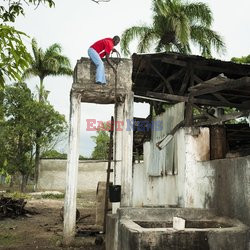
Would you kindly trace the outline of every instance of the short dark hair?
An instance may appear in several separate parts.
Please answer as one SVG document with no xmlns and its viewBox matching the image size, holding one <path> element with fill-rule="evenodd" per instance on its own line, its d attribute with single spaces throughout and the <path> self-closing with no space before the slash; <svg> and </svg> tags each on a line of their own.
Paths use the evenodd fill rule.
<svg viewBox="0 0 250 250">
<path fill-rule="evenodd" d="M 117 43 L 121 42 L 120 41 L 120 37 L 116 35 L 116 36 L 113 37 L 113 41 Z"/>
</svg>

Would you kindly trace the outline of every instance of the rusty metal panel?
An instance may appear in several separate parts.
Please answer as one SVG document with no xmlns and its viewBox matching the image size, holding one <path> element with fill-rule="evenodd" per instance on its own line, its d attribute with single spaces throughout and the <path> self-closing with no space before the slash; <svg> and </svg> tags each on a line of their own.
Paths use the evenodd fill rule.
<svg viewBox="0 0 250 250">
<path fill-rule="evenodd" d="M 211 156 L 210 154 L 211 160 L 217 159 L 221 159 L 225 158 L 227 151 L 226 133 L 226 129 L 224 125 L 217 125 L 215 126 L 211 126 L 210 129 L 210 150 Z"/>
<path fill-rule="evenodd" d="M 151 155 L 149 164 L 148 169 L 148 176 L 157 176 L 170 175 L 177 174 L 178 170 L 178 163 L 176 153 L 178 145 L 177 146 L 176 137 L 175 135 L 172 141 L 161 150 L 156 147 L 156 143 L 165 138 L 176 125 L 184 119 L 184 107 L 185 109 L 184 103 L 179 103 L 166 109 L 166 111 L 153 119 L 153 122 L 162 122 L 162 129 L 158 130 L 153 130 L 151 139 L 150 144 L 150 155 Z"/>
</svg>

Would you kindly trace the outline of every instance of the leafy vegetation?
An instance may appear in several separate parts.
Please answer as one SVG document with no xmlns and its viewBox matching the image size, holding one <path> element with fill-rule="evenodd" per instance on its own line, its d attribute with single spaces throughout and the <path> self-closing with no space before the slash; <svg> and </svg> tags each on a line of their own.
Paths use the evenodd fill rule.
<svg viewBox="0 0 250 250">
<path fill-rule="evenodd" d="M 28 37 L 24 32 L 16 30 L 16 29 L 5 22 L 10 22 L 14 23 L 17 16 L 25 14 L 24 5 L 30 5 L 38 7 L 41 4 L 45 4 L 52 8 L 55 5 L 53 0 L 23 0 L 17 1 L 9 0 L 5 0 L 1 2 L 0 9 L 0 51 L 1 49 L 0 58 L 0 91 L 3 87 L 5 82 L 5 76 L 11 80 L 16 81 L 20 81 L 23 71 L 29 66 L 30 60 L 30 56 L 22 40 L 24 37 Z"/>
<path fill-rule="evenodd" d="M 65 195 L 64 193 L 60 194 L 49 193 L 45 193 L 41 195 L 41 198 L 46 199 L 63 199 Z"/>
<path fill-rule="evenodd" d="M 106 131 L 98 130 L 96 136 L 93 136 L 91 137 L 92 139 L 96 144 L 96 145 L 92 153 L 92 159 L 99 160 L 107 160 L 108 158 L 109 140 L 109 133 Z"/>
<path fill-rule="evenodd" d="M 53 0 L 21 0 L 17 1 L 13 0 L 4 0 L 2 4 L 0 6 L 0 19 L 4 22 L 15 22 L 16 17 L 20 15 L 25 15 L 24 4 L 27 6 L 29 5 L 38 7 L 41 4 L 45 4 L 49 6 L 49 7 L 53 7 L 56 5 L 55 4 Z"/>
<path fill-rule="evenodd" d="M 234 57 L 230 60 L 237 63 L 247 64 L 250 64 L 250 55 L 246 56 L 244 56 L 237 58 L 238 57 Z"/>
<path fill-rule="evenodd" d="M 72 71 L 69 59 L 65 56 L 61 54 L 62 50 L 61 46 L 57 43 L 53 44 L 48 48 L 44 51 L 38 45 L 35 39 L 32 39 L 32 47 L 33 55 L 31 61 L 30 67 L 24 72 L 23 79 L 26 79 L 33 76 L 37 76 L 40 80 L 40 84 L 38 89 L 39 95 L 39 103 L 47 101 L 47 93 L 44 86 L 44 79 L 48 76 L 58 76 L 65 75 L 72 76 Z M 37 185 L 39 170 L 39 162 L 41 151 L 41 131 L 38 129 L 36 132 L 36 138 L 35 142 L 36 146 L 35 161 L 35 182 Z"/>
<path fill-rule="evenodd" d="M 121 46 L 122 52 L 126 55 L 130 55 L 129 46 L 130 42 L 136 38 L 139 40 L 137 51 L 140 53 L 149 51 L 153 45 L 156 52 L 167 51 L 174 51 L 184 53 L 191 53 L 191 44 L 197 46 L 200 50 L 201 54 L 206 57 L 212 57 L 212 49 L 214 49 L 218 52 L 223 52 L 225 48 L 224 42 L 218 33 L 212 30 L 211 27 L 213 19 L 211 9 L 204 3 L 199 2 L 191 3 L 185 2 L 182 0 L 153 0 L 153 23 L 149 27 L 148 25 L 134 26 L 125 30 L 122 35 L 121 42 Z"/>
<path fill-rule="evenodd" d="M 22 41 L 22 37 L 26 36 L 24 33 L 19 31 L 12 27 L 6 25 L 0 24 L 0 52 L 1 50 L 0 57 L 0 89 L 4 87 L 5 77 L 6 76 L 11 80 L 20 81 L 23 70 L 29 66 L 30 56 L 26 49 L 26 48 Z"/>
<path fill-rule="evenodd" d="M 69 60 L 66 56 L 62 55 L 62 47 L 56 43 L 49 46 L 44 52 L 42 48 L 38 47 L 37 41 L 34 39 L 32 39 L 32 47 L 33 55 L 31 61 L 30 67 L 24 72 L 23 79 L 29 78 L 33 76 L 39 77 L 40 81 L 39 90 L 39 101 L 45 101 L 47 98 L 47 93 L 44 87 L 44 79 L 48 76 L 72 76 L 73 72 Z"/>
<path fill-rule="evenodd" d="M 67 159 L 67 154 L 65 153 L 61 153 L 54 149 L 46 151 L 43 153 L 42 152 L 41 158 L 48 159 Z M 89 158 L 87 157 L 85 157 L 81 155 L 79 155 L 79 160 L 89 160 Z"/>
<path fill-rule="evenodd" d="M 67 154 L 58 152 L 57 150 L 53 149 L 51 150 L 45 151 L 41 156 L 41 158 L 54 159 L 67 159 Z"/>
<path fill-rule="evenodd" d="M 38 142 L 41 147 L 45 146 L 53 140 L 55 136 L 61 133 L 65 130 L 66 126 L 65 118 L 57 112 L 54 109 L 50 104 L 42 102 L 37 102 L 25 83 L 20 83 L 9 86 L 5 86 L 3 108 L 4 119 L 0 124 L 0 168 L 4 169 L 8 174 L 13 175 L 17 172 L 21 173 L 22 179 L 21 191 L 24 191 L 29 176 L 34 174 L 34 153 L 35 143 Z M 37 130 L 40 134 L 39 141 L 37 141 Z"/>
</svg>

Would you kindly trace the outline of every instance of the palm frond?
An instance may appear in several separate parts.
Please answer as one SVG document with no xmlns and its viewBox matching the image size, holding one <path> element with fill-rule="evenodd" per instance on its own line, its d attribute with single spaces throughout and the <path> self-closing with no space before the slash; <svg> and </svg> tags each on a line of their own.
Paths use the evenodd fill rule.
<svg viewBox="0 0 250 250">
<path fill-rule="evenodd" d="M 215 49 L 217 53 L 222 53 L 222 55 L 225 51 L 225 45 L 222 38 L 221 37 L 218 33 L 208 28 L 201 26 L 195 25 L 191 27 L 191 40 L 193 43 L 198 45 L 203 56 L 210 57 L 211 57 L 211 49 L 213 48 Z"/>
<path fill-rule="evenodd" d="M 73 72 L 70 68 L 64 67 L 60 67 L 58 71 L 55 73 L 51 72 L 50 75 L 53 76 L 65 76 L 63 75 L 67 76 L 65 75 L 69 76 L 73 76 Z"/>
<path fill-rule="evenodd" d="M 154 29 L 145 29 L 143 33 L 144 34 L 141 34 L 140 40 L 137 47 L 139 53 L 144 53 L 150 50 L 151 45 L 154 41 L 156 37 L 156 35 L 154 31 L 152 30 Z"/>
<path fill-rule="evenodd" d="M 39 97 L 44 96 L 47 92 L 45 93 L 43 90 L 44 87 L 43 82 L 44 78 L 48 76 L 60 76 L 65 75 L 72 76 L 72 71 L 70 61 L 67 57 L 61 54 L 62 50 L 60 44 L 56 43 L 53 44 L 45 50 L 45 52 L 40 48 L 39 48 L 35 39 L 32 39 L 32 43 L 33 57 L 32 59 L 30 68 L 25 71 L 23 75 L 23 79 L 26 79 L 31 77 L 32 76 L 37 76 L 40 78 Z"/>
<path fill-rule="evenodd" d="M 48 48 L 45 50 L 45 54 L 48 56 L 50 56 L 50 55 L 55 53 L 60 54 L 62 52 L 62 48 L 60 44 L 59 43 L 55 43 L 53 44 Z"/>
<path fill-rule="evenodd" d="M 122 36 L 121 46 L 122 50 L 125 54 L 129 54 L 129 44 L 133 39 L 138 38 L 139 40 L 139 44 L 138 48 L 139 52 L 143 52 L 147 50 L 154 41 L 157 45 L 154 50 L 158 52 L 165 50 L 166 51 L 177 51 L 181 53 L 191 53 L 190 41 L 200 48 L 202 55 L 210 56 L 213 50 L 220 53 L 225 51 L 225 45 L 220 35 L 211 29 L 211 25 L 213 20 L 211 10 L 207 4 L 199 2 L 192 3 L 186 2 L 183 0 L 152 0 L 153 22 L 151 26 L 134 26 L 126 30 L 125 31 Z"/>
<path fill-rule="evenodd" d="M 32 68 L 28 68 L 23 74 L 22 76 L 22 80 L 29 79 L 33 76 L 37 76 L 37 71 L 36 70 Z"/>
<path fill-rule="evenodd" d="M 195 23 L 204 25 L 208 27 L 210 27 L 212 23 L 213 19 L 211 10 L 208 5 L 204 3 L 199 2 L 197 3 L 189 3 L 183 4 L 183 8 L 182 6 L 183 11 L 188 18 L 189 18 L 190 22 L 195 24 Z"/>
<path fill-rule="evenodd" d="M 143 26 L 134 26 L 130 28 L 125 30 L 122 35 L 121 40 L 121 50 L 124 54 L 128 56 L 130 53 L 129 49 L 129 45 L 132 40 L 136 38 L 139 38 L 139 40 L 143 40 L 145 35 L 148 36 L 149 33 L 153 31 L 152 30 L 151 27 Z M 146 46 L 143 47 L 147 47 L 147 44 Z M 146 41 L 147 43 L 147 38 Z M 152 39 L 152 36 L 151 37 Z"/>
<path fill-rule="evenodd" d="M 39 54 L 39 50 L 36 39 L 34 38 L 33 37 L 31 44 L 33 55 L 35 60 L 38 60 Z"/>
</svg>

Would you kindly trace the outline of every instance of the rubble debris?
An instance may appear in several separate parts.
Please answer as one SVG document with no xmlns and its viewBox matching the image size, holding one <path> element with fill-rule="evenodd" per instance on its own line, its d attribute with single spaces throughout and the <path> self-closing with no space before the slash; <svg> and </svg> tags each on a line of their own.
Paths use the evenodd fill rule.
<svg viewBox="0 0 250 250">
<path fill-rule="evenodd" d="M 2 197 L 4 196 L 0 197 L 0 218 L 5 217 L 14 218 L 21 215 L 32 214 L 33 212 L 28 211 L 24 209 L 25 206 L 27 202 L 23 199 L 15 199 L 8 197 Z"/>
</svg>

